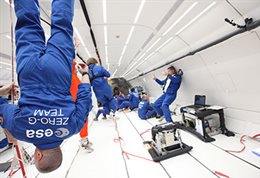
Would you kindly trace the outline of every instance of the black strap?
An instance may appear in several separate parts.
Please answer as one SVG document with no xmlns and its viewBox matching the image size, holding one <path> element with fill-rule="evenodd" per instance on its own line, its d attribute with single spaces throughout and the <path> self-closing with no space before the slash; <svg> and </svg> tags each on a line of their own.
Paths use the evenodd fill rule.
<svg viewBox="0 0 260 178">
<path fill-rule="evenodd" d="M 93 69 L 92 70 L 90 67 L 89 70 L 91 72 L 92 76 L 92 78 L 90 78 L 90 82 L 92 82 L 94 79 L 99 78 L 104 78 L 100 76 L 95 76 Z M 92 67 L 94 68 L 96 66 Z"/>
<path fill-rule="evenodd" d="M 169 76 L 168 74 L 165 80 L 165 85 L 164 83 L 162 90 L 163 88 L 163 92 L 167 83 L 167 81 L 169 77 Z"/>
</svg>

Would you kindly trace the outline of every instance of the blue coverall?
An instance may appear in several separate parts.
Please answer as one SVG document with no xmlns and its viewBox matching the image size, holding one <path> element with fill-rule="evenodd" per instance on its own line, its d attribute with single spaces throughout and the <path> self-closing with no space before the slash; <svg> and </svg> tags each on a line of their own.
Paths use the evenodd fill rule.
<svg viewBox="0 0 260 178">
<path fill-rule="evenodd" d="M 106 114 L 105 115 L 110 113 L 111 109 L 114 112 L 116 112 L 117 107 L 116 106 L 116 102 L 113 96 L 113 94 L 111 86 L 110 86 L 105 78 L 106 77 L 110 77 L 110 74 L 104 67 L 92 64 L 90 64 L 89 67 L 89 75 L 91 83 L 92 86 L 97 99 L 103 106 L 103 110 L 99 111 L 104 114 Z"/>
<path fill-rule="evenodd" d="M 7 146 L 8 145 L 8 141 L 6 136 L 5 136 L 1 138 L 0 139 L 1 139 L 0 142 L 0 149 L 1 149 Z M 3 104 L 7 104 L 8 102 L 8 100 L 7 99 L 0 96 L 0 105 Z M 1 115 L 0 115 L 1 117 L 3 116 Z"/>
<path fill-rule="evenodd" d="M 51 27 L 51 36 L 45 45 L 45 38 L 43 29 L 40 23 L 40 12 L 38 0 L 15 0 L 14 2 L 17 21 L 15 30 L 16 40 L 16 56 L 18 80 L 21 90 L 21 97 L 18 103 L 18 106 L 6 104 L 0 105 L 0 112 L 4 118 L 3 127 L 8 129 L 16 139 L 32 143 L 38 148 L 44 150 L 58 147 L 63 140 L 79 132 L 83 126 L 87 116 L 92 107 L 91 92 L 91 85 L 84 83 L 79 85 L 76 102 L 74 102 L 70 93 L 72 64 L 75 54 L 74 50 L 72 21 L 74 13 L 74 0 L 53 0 L 52 4 Z"/>
<path fill-rule="evenodd" d="M 164 114 L 165 119 L 167 122 L 171 122 L 172 120 L 170 111 L 169 107 L 172 102 L 176 99 L 178 89 L 179 89 L 181 84 L 182 78 L 180 75 L 170 75 L 172 76 L 168 76 L 167 79 L 166 79 L 162 81 L 158 79 L 154 80 L 160 85 L 162 85 L 168 88 L 165 88 L 164 89 L 164 93 L 154 102 L 153 106 L 158 116 L 163 116 Z M 165 85 L 167 84 L 167 80 L 169 80 L 168 82 L 170 82 L 168 86 L 168 87 Z"/>
<path fill-rule="evenodd" d="M 115 101 L 116 99 L 117 108 L 119 108 L 119 107 L 123 102 L 127 100 L 128 99 L 124 96 L 120 95 L 117 97 L 116 97 Z"/>
<path fill-rule="evenodd" d="M 138 92 L 137 94 L 134 90 L 134 92 L 131 92 L 129 97 L 129 101 L 124 101 L 119 107 L 119 109 L 128 108 L 130 108 L 132 110 L 136 108 L 138 108 L 139 101 L 140 103 Z"/>
<path fill-rule="evenodd" d="M 150 105 L 148 101 L 147 100 L 143 100 L 139 103 L 138 110 L 138 114 L 139 118 L 142 118 L 140 119 L 145 120 L 154 116 L 155 116 L 156 113 L 153 107 L 151 106 Z"/>
</svg>

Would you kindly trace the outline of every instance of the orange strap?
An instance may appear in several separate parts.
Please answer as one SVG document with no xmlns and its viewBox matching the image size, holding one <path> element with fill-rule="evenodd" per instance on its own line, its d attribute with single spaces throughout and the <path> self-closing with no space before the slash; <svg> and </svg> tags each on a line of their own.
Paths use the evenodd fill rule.
<svg viewBox="0 0 260 178">
<path fill-rule="evenodd" d="M 78 89 L 78 86 L 81 82 L 78 77 L 75 70 L 76 62 L 76 60 L 73 60 L 72 71 L 72 78 L 70 90 L 73 100 L 76 101 Z M 86 119 L 86 121 L 83 127 L 80 132 L 80 137 L 83 138 L 87 137 L 88 135 L 88 119 Z"/>
</svg>

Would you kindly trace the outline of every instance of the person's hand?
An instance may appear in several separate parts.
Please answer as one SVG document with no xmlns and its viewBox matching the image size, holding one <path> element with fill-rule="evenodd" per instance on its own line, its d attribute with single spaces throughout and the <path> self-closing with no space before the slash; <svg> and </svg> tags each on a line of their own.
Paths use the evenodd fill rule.
<svg viewBox="0 0 260 178">
<path fill-rule="evenodd" d="M 10 90 L 11 91 L 14 86 L 15 88 L 15 84 L 13 83 L 12 83 L 8 85 L 4 85 L 4 86 L 0 88 L 0 96 L 6 95 L 10 94 Z"/>
<path fill-rule="evenodd" d="M 82 64 L 78 64 L 78 69 L 81 74 L 85 72 L 88 72 L 88 66 L 86 64 L 80 63 Z"/>
<path fill-rule="evenodd" d="M 161 73 L 165 76 L 169 75 L 168 74 L 168 71 L 166 70 L 165 70 Z"/>
<path fill-rule="evenodd" d="M 15 139 L 11 133 L 6 129 L 4 129 L 4 131 L 7 137 L 9 143 L 14 143 L 12 144 L 17 145 L 17 139 Z"/>
<path fill-rule="evenodd" d="M 153 75 L 153 80 L 156 80 L 157 78 L 154 73 Z"/>
</svg>

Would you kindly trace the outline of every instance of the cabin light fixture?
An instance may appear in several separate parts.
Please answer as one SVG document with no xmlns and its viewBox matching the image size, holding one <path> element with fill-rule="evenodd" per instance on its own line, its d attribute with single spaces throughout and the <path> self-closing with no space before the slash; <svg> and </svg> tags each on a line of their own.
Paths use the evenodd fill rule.
<svg viewBox="0 0 260 178">
<path fill-rule="evenodd" d="M 147 54 L 145 53 L 144 53 L 133 63 L 123 75 L 124 75 L 130 71 L 137 63 L 139 61 Z"/>
<path fill-rule="evenodd" d="M 157 44 L 161 39 L 161 37 L 159 37 L 146 51 L 147 52 Z"/>
<path fill-rule="evenodd" d="M 166 36 L 164 35 L 168 34 L 169 31 L 173 29 L 172 28 L 176 25 L 190 12 L 198 3 L 199 2 L 195 2 L 180 16 L 165 32 L 164 32 L 162 36 Z"/>
<path fill-rule="evenodd" d="M 122 65 L 121 64 L 122 58 L 124 56 L 121 55 L 119 59 L 119 63 L 118 66 Z"/>
<path fill-rule="evenodd" d="M 105 47 L 105 53 L 106 63 L 108 63 L 108 49 L 106 45 Z"/>
<path fill-rule="evenodd" d="M 133 33 L 135 27 L 133 26 L 132 26 L 127 39 L 126 42 L 126 46 L 128 44 Z"/>
<path fill-rule="evenodd" d="M 74 31 L 78 37 L 83 47 L 85 47 L 85 44 L 77 28 L 75 27 L 74 26 Z"/>
<path fill-rule="evenodd" d="M 193 23 L 201 16 L 205 13 L 216 4 L 216 1 L 213 2 L 202 11 L 189 22 L 184 26 L 177 32 L 176 33 L 175 35 L 178 35 L 183 31 L 189 26 Z"/>
<path fill-rule="evenodd" d="M 121 53 L 121 55 L 119 61 L 119 65 L 121 65 L 121 61 L 125 52 L 126 48 L 129 43 L 134 30 L 135 26 L 132 26 L 131 28 L 128 36 L 124 47 Z M 135 24 L 137 23 L 141 13 L 143 9 L 144 5 L 146 1 L 147 0 L 142 0 L 139 7 L 136 15 L 134 20 L 134 24 Z"/>
<path fill-rule="evenodd" d="M 134 20 L 134 23 L 137 23 L 138 20 L 142 11 L 146 0 L 142 0 L 138 10 L 136 16 Z"/>
<path fill-rule="evenodd" d="M 88 56 L 89 58 L 90 56 L 90 54 L 87 48 L 86 47 L 84 48 Z"/>
<path fill-rule="evenodd" d="M 103 19 L 104 23 L 107 23 L 107 5 L 106 0 L 103 0 Z"/>
<path fill-rule="evenodd" d="M 109 44 L 108 43 L 107 29 L 107 26 L 104 26 L 104 37 L 105 45 Z"/>
<path fill-rule="evenodd" d="M 167 43 L 173 39 L 173 37 L 170 37 L 169 39 L 165 41 L 162 45 L 158 47 L 155 51 L 158 51 L 167 44 Z"/>
<path fill-rule="evenodd" d="M 90 56 L 90 54 L 81 36 L 77 28 L 75 27 L 74 26 L 74 31 L 76 34 L 81 43 L 85 50 L 88 56 L 89 58 Z"/>
<path fill-rule="evenodd" d="M 112 75 L 112 77 L 114 77 L 118 69 L 116 69 Z"/>
<path fill-rule="evenodd" d="M 131 73 L 141 65 L 156 53 L 154 52 L 153 52 L 150 54 L 145 58 L 143 58 L 145 59 L 141 62 L 131 70 L 125 75 L 129 75 Z"/>
</svg>

